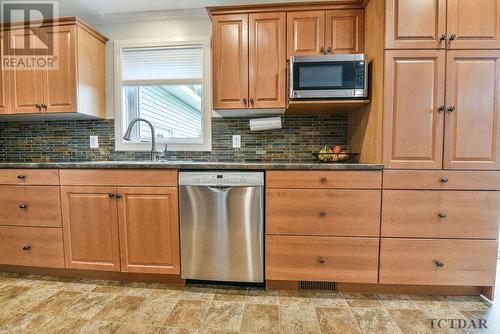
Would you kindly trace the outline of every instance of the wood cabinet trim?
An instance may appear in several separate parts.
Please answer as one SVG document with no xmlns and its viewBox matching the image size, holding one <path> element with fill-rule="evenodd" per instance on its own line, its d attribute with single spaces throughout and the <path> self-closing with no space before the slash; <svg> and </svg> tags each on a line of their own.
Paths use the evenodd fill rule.
<svg viewBox="0 0 500 334">
<path fill-rule="evenodd" d="M 62 169 L 60 172 L 60 179 L 61 185 L 83 185 L 106 186 L 150 186 L 154 187 L 171 186 L 177 186 L 178 181 L 177 176 L 178 171 L 174 169 L 154 170 L 156 169 L 137 169 L 131 170 L 109 169 Z"/>
</svg>

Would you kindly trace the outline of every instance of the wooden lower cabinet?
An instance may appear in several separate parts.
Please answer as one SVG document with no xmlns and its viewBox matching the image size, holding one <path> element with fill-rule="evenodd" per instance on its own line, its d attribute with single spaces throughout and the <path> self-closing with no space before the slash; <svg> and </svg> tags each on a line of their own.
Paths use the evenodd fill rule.
<svg viewBox="0 0 500 334">
<path fill-rule="evenodd" d="M 55 186 L 13 186 L 1 185 L 0 190 L 0 225 L 34 226 L 45 227 L 61 227 L 61 212 L 59 187 Z"/>
<path fill-rule="evenodd" d="M 119 196 L 123 196 L 118 201 L 118 213 L 121 261 L 121 272 L 148 273 L 180 274 L 179 232 L 178 209 L 178 192 L 176 187 L 149 188 L 127 187 L 117 189 Z"/>
<path fill-rule="evenodd" d="M 62 215 L 64 234 L 65 257 L 67 268 L 115 271 L 120 271 L 120 262 L 116 198 L 109 196 L 116 193 L 116 187 L 61 186 Z"/>
<path fill-rule="evenodd" d="M 461 238 L 496 239 L 498 235 L 498 220 L 500 216 L 500 191 L 446 191 L 424 190 L 384 190 L 382 212 L 382 224 L 381 233 L 382 237 L 414 237 L 437 238 Z"/>
<path fill-rule="evenodd" d="M 266 193 L 266 234 L 303 235 L 350 236 L 379 236 L 381 192 L 380 190 L 364 190 L 308 189 L 269 189 Z"/>
<path fill-rule="evenodd" d="M 124 187 L 62 186 L 61 190 L 66 262 L 68 268 L 127 272 L 136 273 L 180 274 L 178 203 L 177 187 Z"/>
<path fill-rule="evenodd" d="M 27 227 L 13 226 L 0 226 L 0 263 L 6 265 L 29 266 L 34 267 L 65 268 L 63 247 L 62 228 L 56 228 Z"/>
<path fill-rule="evenodd" d="M 467 240 L 445 239 L 394 239 L 382 238 L 380 253 L 380 274 L 379 283 L 384 284 L 436 285 L 490 286 L 494 286 L 497 249 L 497 240 Z"/>
<path fill-rule="evenodd" d="M 377 283 L 378 267 L 378 258 L 379 238 L 352 238 L 330 237 L 300 236 L 286 236 L 266 235 L 266 280 L 308 281 L 325 281 L 367 283 Z"/>
</svg>

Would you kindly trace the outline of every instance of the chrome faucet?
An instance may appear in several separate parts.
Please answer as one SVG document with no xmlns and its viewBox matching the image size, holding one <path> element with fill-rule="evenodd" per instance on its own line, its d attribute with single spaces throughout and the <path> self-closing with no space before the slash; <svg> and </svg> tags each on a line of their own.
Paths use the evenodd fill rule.
<svg viewBox="0 0 500 334">
<path fill-rule="evenodd" d="M 154 126 L 153 127 L 152 123 L 145 119 L 141 118 L 136 118 L 131 121 L 123 137 L 124 140 L 129 141 L 130 141 L 131 132 L 134 124 L 141 121 L 145 123 L 150 127 L 151 131 L 152 140 L 151 141 L 151 161 L 155 161 L 156 138 Z"/>
</svg>

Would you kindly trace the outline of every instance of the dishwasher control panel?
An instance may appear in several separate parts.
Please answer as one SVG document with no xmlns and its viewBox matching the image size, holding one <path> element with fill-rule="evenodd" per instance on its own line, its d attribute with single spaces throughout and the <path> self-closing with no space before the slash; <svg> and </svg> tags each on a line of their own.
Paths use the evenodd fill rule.
<svg viewBox="0 0 500 334">
<path fill-rule="evenodd" d="M 179 185 L 204 186 L 264 186 L 264 172 L 241 172 L 211 171 L 209 172 L 183 172 L 179 173 Z"/>
</svg>

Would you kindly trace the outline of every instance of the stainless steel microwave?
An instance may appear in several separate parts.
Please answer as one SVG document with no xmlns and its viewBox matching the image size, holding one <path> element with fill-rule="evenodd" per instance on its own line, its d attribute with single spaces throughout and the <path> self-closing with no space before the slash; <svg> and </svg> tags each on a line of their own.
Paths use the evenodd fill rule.
<svg viewBox="0 0 500 334">
<path fill-rule="evenodd" d="M 347 99 L 368 98 L 368 69 L 364 54 L 342 54 L 340 55 L 304 56 L 292 56 L 290 60 L 289 84 L 290 90 L 290 99 Z"/>
</svg>

